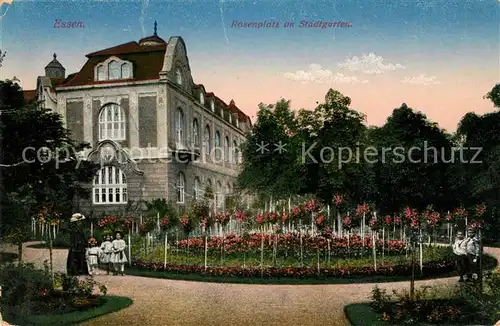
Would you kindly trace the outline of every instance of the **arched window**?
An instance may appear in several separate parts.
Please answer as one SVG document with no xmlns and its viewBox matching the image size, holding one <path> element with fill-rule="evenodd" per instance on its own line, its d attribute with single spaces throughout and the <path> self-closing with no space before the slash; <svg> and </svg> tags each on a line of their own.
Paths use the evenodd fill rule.
<svg viewBox="0 0 500 326">
<path fill-rule="evenodd" d="M 180 68 L 177 68 L 175 71 L 175 75 L 177 84 L 182 85 L 183 81 L 183 79 L 182 72 Z"/>
<path fill-rule="evenodd" d="M 109 78 L 110 80 L 115 79 L 120 79 L 121 77 L 121 67 L 119 62 L 112 60 L 108 65 L 108 72 Z"/>
<path fill-rule="evenodd" d="M 179 107 L 176 111 L 175 121 L 176 135 L 176 141 L 178 146 L 183 146 L 184 144 L 184 115 L 181 109 Z"/>
<path fill-rule="evenodd" d="M 179 172 L 177 179 L 177 186 L 176 184 L 177 190 L 177 203 L 184 203 L 185 201 L 185 186 L 186 182 L 184 174 L 181 172 Z"/>
<path fill-rule="evenodd" d="M 124 111 L 118 104 L 111 103 L 104 106 L 101 110 L 99 116 L 99 141 L 106 140 L 126 140 L 125 115 Z"/>
<path fill-rule="evenodd" d="M 201 200 L 202 198 L 202 192 L 200 179 L 197 177 L 195 177 L 194 181 L 193 194 L 194 200 Z"/>
<path fill-rule="evenodd" d="M 238 148 L 237 143 L 234 139 L 232 149 L 232 162 L 233 164 L 237 164 L 238 162 Z"/>
<path fill-rule="evenodd" d="M 101 65 L 97 67 L 97 79 L 98 81 L 102 81 L 106 79 L 105 71 L 104 66 Z"/>
<path fill-rule="evenodd" d="M 131 78 L 131 68 L 129 64 L 125 63 L 121 65 L 121 78 L 126 79 Z"/>
<path fill-rule="evenodd" d="M 112 166 L 106 166 L 99 170 L 93 180 L 93 204 L 127 204 L 127 187 L 126 178 L 123 172 L 118 167 Z"/>
<path fill-rule="evenodd" d="M 230 137 L 226 136 L 224 142 L 224 160 L 229 162 L 230 157 L 229 156 L 230 151 L 229 146 L 230 143 L 229 138 Z"/>
<path fill-rule="evenodd" d="M 204 150 L 206 155 L 210 154 L 211 150 L 211 134 L 209 125 L 206 125 L 204 132 Z"/>
<path fill-rule="evenodd" d="M 220 150 L 221 152 L 221 143 L 220 132 L 218 131 L 216 131 L 215 138 L 215 149 L 216 159 L 219 159 L 221 155 Z"/>
<path fill-rule="evenodd" d="M 231 197 L 231 187 L 229 183 L 226 184 L 225 195 L 229 197 L 230 195 Z"/>
<path fill-rule="evenodd" d="M 212 113 L 213 112 L 215 112 L 215 104 L 214 100 L 211 100 L 210 105 Z"/>
<path fill-rule="evenodd" d="M 192 140 L 195 146 L 199 146 L 200 144 L 200 133 L 198 121 L 195 117 L 193 120 L 192 130 L 193 136 Z"/>
<path fill-rule="evenodd" d="M 216 203 L 219 208 L 223 207 L 224 201 L 224 197 L 222 185 L 220 181 L 218 183 L 217 181 L 216 194 Z"/>
<path fill-rule="evenodd" d="M 204 105 L 205 101 L 204 103 L 204 97 L 203 92 L 200 92 L 199 98 L 200 104 Z"/>
</svg>

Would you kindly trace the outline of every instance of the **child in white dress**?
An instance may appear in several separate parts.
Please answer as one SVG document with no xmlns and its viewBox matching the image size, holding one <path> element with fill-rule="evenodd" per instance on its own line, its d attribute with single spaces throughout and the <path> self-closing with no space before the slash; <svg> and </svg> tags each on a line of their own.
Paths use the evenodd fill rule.
<svg viewBox="0 0 500 326">
<path fill-rule="evenodd" d="M 112 243 L 113 248 L 113 252 L 111 256 L 111 261 L 114 266 L 114 275 L 119 274 L 123 276 L 124 274 L 124 265 L 128 262 L 127 258 L 125 254 L 126 243 L 121 237 L 121 232 L 117 231 L 115 234 L 115 239 Z"/>
<path fill-rule="evenodd" d="M 88 266 L 89 274 L 90 275 L 98 275 L 98 266 L 99 260 L 103 253 L 100 247 L 97 246 L 97 242 L 95 238 L 90 238 L 88 242 L 90 246 L 86 251 L 86 258 Z"/>
<path fill-rule="evenodd" d="M 107 275 L 109 275 L 111 270 L 111 256 L 113 252 L 112 238 L 109 234 L 105 236 L 105 240 L 101 245 L 101 250 L 103 251 L 103 255 L 101 260 L 101 264 L 102 263 L 107 265 Z"/>
</svg>

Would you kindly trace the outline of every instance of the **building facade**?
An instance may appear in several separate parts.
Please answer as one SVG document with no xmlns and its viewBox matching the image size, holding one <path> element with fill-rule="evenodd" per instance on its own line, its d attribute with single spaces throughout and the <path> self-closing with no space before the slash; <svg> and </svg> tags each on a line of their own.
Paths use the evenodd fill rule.
<svg viewBox="0 0 500 326">
<path fill-rule="evenodd" d="M 236 180 L 241 164 L 240 147 L 251 124 L 250 118 L 239 109 L 232 100 L 228 104 L 193 81 L 185 44 L 181 37 L 172 37 L 166 42 L 156 35 L 152 36 L 88 54 L 88 59 L 79 72 L 66 76 L 65 70 L 55 56 L 45 69 L 45 76 L 38 77 L 36 90 L 24 92 L 27 97 L 31 96 L 40 101 L 47 108 L 59 113 L 76 141 L 90 143 L 93 149 L 81 154 L 81 158 L 99 162 L 101 167 L 92 184 L 92 199 L 79 202 L 81 211 L 105 212 L 122 210 L 130 201 L 137 201 L 165 198 L 178 204 L 180 208 L 204 197 L 204 192 L 210 189 L 214 195 L 216 205 L 222 209 L 226 198 L 234 193 Z"/>
</svg>

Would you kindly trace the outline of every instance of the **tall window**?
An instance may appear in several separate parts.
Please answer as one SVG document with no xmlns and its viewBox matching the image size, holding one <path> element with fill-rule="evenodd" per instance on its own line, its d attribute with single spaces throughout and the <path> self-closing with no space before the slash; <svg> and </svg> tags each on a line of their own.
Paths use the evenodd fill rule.
<svg viewBox="0 0 500 326">
<path fill-rule="evenodd" d="M 93 204 L 123 204 L 127 203 L 127 185 L 125 175 L 118 167 L 112 166 L 107 166 L 99 170 L 93 181 Z"/>
<path fill-rule="evenodd" d="M 224 199 L 223 188 L 221 182 L 219 182 L 221 181 L 217 182 L 216 192 L 217 206 L 218 208 L 223 207 Z"/>
<path fill-rule="evenodd" d="M 125 121 L 125 117 L 124 110 L 117 104 L 112 103 L 104 106 L 101 110 L 99 117 L 99 140 L 125 140 L 126 134 Z"/>
<path fill-rule="evenodd" d="M 181 172 L 179 172 L 177 179 L 177 203 L 184 203 L 185 201 L 185 186 L 186 182 L 184 174 Z"/>
<path fill-rule="evenodd" d="M 204 105 L 205 101 L 204 103 L 204 97 L 203 92 L 200 92 L 200 94 L 199 98 L 200 104 Z"/>
<path fill-rule="evenodd" d="M 211 100 L 210 105 L 212 113 L 213 112 L 215 112 L 215 105 L 214 100 Z"/>
<path fill-rule="evenodd" d="M 121 78 L 125 79 L 130 78 L 131 78 L 131 72 L 130 65 L 126 63 L 121 65 Z"/>
<path fill-rule="evenodd" d="M 210 154 L 211 150 L 211 136 L 210 129 L 209 125 L 206 125 L 204 132 L 204 146 L 205 154 Z"/>
<path fill-rule="evenodd" d="M 193 190 L 194 200 L 201 200 L 202 198 L 201 193 L 202 195 L 201 183 L 199 178 L 197 177 L 195 177 L 194 181 L 194 185 Z"/>
<path fill-rule="evenodd" d="M 232 152 L 232 162 L 233 164 L 237 164 L 238 162 L 238 149 L 237 142 L 235 141 L 233 141 Z"/>
<path fill-rule="evenodd" d="M 175 75 L 177 84 L 182 85 L 183 81 L 182 72 L 180 68 L 177 68 L 175 72 Z"/>
<path fill-rule="evenodd" d="M 176 139 L 177 143 L 180 147 L 184 145 L 184 115 L 181 109 L 179 107 L 176 111 L 175 123 L 176 131 Z"/>
<path fill-rule="evenodd" d="M 224 160 L 229 162 L 230 157 L 229 156 L 230 150 L 229 152 L 229 147 L 230 141 L 229 143 L 229 138 L 230 137 L 226 136 L 224 142 Z"/>
<path fill-rule="evenodd" d="M 193 139 L 192 140 L 195 146 L 201 145 L 200 144 L 200 133 L 198 121 L 196 118 L 193 121 L 192 131 L 193 135 Z"/>
<path fill-rule="evenodd" d="M 219 131 L 216 131 L 215 138 L 215 149 L 216 159 L 220 159 L 220 158 L 221 152 L 220 154 L 221 146 L 221 140 Z"/>
<path fill-rule="evenodd" d="M 111 61 L 108 65 L 108 69 L 109 79 L 120 79 L 121 77 L 121 68 L 120 63 L 119 63 L 116 61 Z"/>
<path fill-rule="evenodd" d="M 102 81 L 106 79 L 105 70 L 104 71 L 104 66 L 100 65 L 102 66 L 98 66 L 97 71 L 98 79 L 97 77 L 98 81 Z"/>
</svg>

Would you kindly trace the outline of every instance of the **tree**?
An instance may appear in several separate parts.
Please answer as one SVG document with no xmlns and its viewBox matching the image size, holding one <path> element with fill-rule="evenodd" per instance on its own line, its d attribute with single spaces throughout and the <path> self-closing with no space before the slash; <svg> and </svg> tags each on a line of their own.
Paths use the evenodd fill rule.
<svg viewBox="0 0 500 326">
<path fill-rule="evenodd" d="M 2 183 L 2 210 L 7 211 L 14 208 L 18 203 L 9 199 L 9 194 L 16 193 L 21 189 L 29 189 L 29 192 L 25 192 L 26 196 L 31 196 L 34 203 L 32 210 L 24 216 L 23 223 L 30 224 L 30 219 L 36 212 L 37 207 L 48 206 L 51 210 L 60 214 L 70 215 L 75 198 L 86 198 L 90 193 L 82 185 L 91 181 L 99 167 L 97 164 L 80 159 L 76 154 L 89 147 L 89 143 L 76 144 L 71 138 L 70 131 L 64 128 L 60 115 L 40 107 L 39 103 L 28 104 L 24 103 L 23 93 L 19 85 L 10 81 L 0 81 L 0 97 L 2 106 L 0 108 L 0 134 L 2 139 L 0 161 L 4 166 L 1 171 L 3 180 L 9 181 Z M 2 220 L 3 228 L 12 229 L 19 225 L 20 221 L 16 219 L 11 218 Z"/>
<path fill-rule="evenodd" d="M 457 163 L 453 167 L 453 185 L 456 195 L 465 205 L 469 207 L 480 202 L 484 202 L 489 209 L 489 214 L 485 214 L 485 219 L 491 227 L 490 230 L 486 230 L 489 237 L 498 238 L 496 230 L 500 225 L 499 215 L 500 199 L 500 180 L 497 175 L 500 170 L 500 112 L 494 111 L 480 116 L 472 112 L 467 113 L 460 122 L 456 134 L 456 138 L 460 140 L 460 145 L 470 149 L 463 152 L 464 162 Z M 496 84 L 484 97 L 492 101 L 494 106 L 500 108 L 500 84 Z"/>
<path fill-rule="evenodd" d="M 325 103 L 319 105 L 312 113 L 304 110 L 299 113 L 299 132 L 307 148 L 302 154 L 302 161 L 306 175 L 306 182 L 301 190 L 303 194 L 314 194 L 325 202 L 331 202 L 335 193 L 341 193 L 347 198 L 352 198 L 368 189 L 368 197 L 372 188 L 367 181 L 367 188 L 363 189 L 359 182 L 361 174 L 369 174 L 369 167 L 356 157 L 358 148 L 362 151 L 366 143 L 366 128 L 364 124 L 365 116 L 357 111 L 350 108 L 351 99 L 338 91 L 330 89 L 325 96 Z"/>
<path fill-rule="evenodd" d="M 435 123 L 428 120 L 426 116 L 409 108 L 405 103 L 399 108 L 395 109 L 382 127 L 372 129 L 370 133 L 371 142 L 378 152 L 379 156 L 378 162 L 374 166 L 378 191 L 377 201 L 381 209 L 389 214 L 399 211 L 408 205 L 420 209 L 425 209 L 430 204 L 439 209 L 449 209 L 451 198 L 447 191 L 449 185 L 446 177 L 449 165 L 446 161 L 450 159 L 452 148 L 451 137 Z"/>
<path fill-rule="evenodd" d="M 496 108 L 500 108 L 500 84 L 496 84 L 492 89 L 492 90 L 485 95 L 485 98 L 491 100 Z"/>
<path fill-rule="evenodd" d="M 300 139 L 296 132 L 297 130 L 294 112 L 290 108 L 290 102 L 282 99 L 274 105 L 268 105 L 260 104 L 256 122 L 243 147 L 242 152 L 244 160 L 243 167 L 238 179 L 238 186 L 276 199 L 288 197 L 298 192 L 304 179 L 301 169 L 301 163 L 298 159 L 300 155 Z"/>
</svg>

